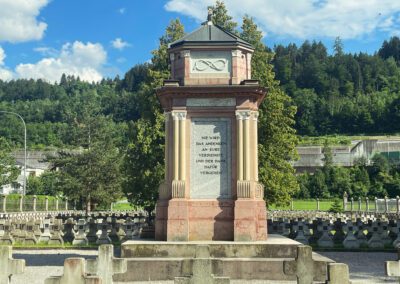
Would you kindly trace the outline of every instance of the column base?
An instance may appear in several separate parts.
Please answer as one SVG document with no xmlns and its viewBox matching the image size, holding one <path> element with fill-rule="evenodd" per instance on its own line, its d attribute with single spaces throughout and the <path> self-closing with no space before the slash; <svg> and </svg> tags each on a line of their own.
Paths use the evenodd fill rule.
<svg viewBox="0 0 400 284">
<path fill-rule="evenodd" d="M 155 239 L 162 241 L 189 241 L 189 229 L 188 206 L 188 201 L 185 199 L 171 199 L 173 200 L 158 201 L 156 209 L 155 232 Z"/>
<path fill-rule="evenodd" d="M 234 241 L 262 241 L 267 239 L 267 225 L 266 206 L 264 200 L 239 199 L 235 201 L 235 209 L 234 232 Z"/>
</svg>

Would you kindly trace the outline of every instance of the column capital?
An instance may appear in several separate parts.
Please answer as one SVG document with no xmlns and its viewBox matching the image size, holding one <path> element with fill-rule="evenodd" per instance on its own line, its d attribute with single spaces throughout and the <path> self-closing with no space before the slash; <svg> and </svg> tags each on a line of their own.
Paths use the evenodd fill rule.
<svg viewBox="0 0 400 284">
<path fill-rule="evenodd" d="M 184 120 L 186 119 L 187 111 L 172 111 L 171 114 L 173 118 L 173 120 Z"/>
<path fill-rule="evenodd" d="M 242 54 L 243 53 L 239 50 L 232 50 L 231 53 L 232 53 L 232 57 L 240 57 Z"/>
<path fill-rule="evenodd" d="M 251 114 L 252 120 L 257 121 L 259 116 L 259 112 L 257 111 L 252 111 Z"/>
<path fill-rule="evenodd" d="M 236 113 L 236 119 L 239 120 L 249 120 L 251 115 L 251 111 L 249 110 L 236 110 L 235 115 Z"/>
<path fill-rule="evenodd" d="M 190 57 L 190 50 L 184 50 L 182 51 L 181 51 L 180 55 L 181 53 L 181 57 Z"/>
</svg>

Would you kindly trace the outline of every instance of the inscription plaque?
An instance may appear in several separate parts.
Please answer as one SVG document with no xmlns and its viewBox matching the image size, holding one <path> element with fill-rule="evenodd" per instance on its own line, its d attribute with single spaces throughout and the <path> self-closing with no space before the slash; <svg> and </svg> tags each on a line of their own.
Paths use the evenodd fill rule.
<svg viewBox="0 0 400 284">
<path fill-rule="evenodd" d="M 206 198 L 231 198 L 231 120 L 228 118 L 191 118 L 191 143 L 190 188 L 190 196 L 195 199 Z"/>
</svg>

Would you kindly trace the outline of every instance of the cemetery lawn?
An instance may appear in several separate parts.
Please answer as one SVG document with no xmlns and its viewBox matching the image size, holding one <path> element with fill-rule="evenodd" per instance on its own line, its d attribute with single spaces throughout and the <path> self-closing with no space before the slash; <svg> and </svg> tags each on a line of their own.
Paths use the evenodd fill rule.
<svg viewBox="0 0 400 284">
<path fill-rule="evenodd" d="M 311 199 L 313 200 L 294 200 L 293 203 L 293 210 L 317 210 L 317 203 L 315 199 Z M 334 200 L 320 200 L 320 211 L 327 211 L 331 208 L 333 203 L 334 203 Z M 269 206 L 268 210 L 291 210 L 291 206 L 290 204 L 286 206 L 279 206 L 273 205 Z"/>
</svg>

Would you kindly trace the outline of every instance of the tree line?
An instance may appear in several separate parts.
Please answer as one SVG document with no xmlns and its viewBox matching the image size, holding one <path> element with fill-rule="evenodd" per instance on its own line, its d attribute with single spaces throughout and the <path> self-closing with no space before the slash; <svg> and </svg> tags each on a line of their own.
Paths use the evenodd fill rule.
<svg viewBox="0 0 400 284">
<path fill-rule="evenodd" d="M 400 38 L 393 37 L 388 41 L 384 41 L 381 48 L 372 55 L 365 53 L 352 54 L 344 52 L 341 40 L 337 38 L 333 47 L 334 53 L 328 55 L 327 48 L 323 43 L 306 41 L 299 47 L 294 44 L 286 46 L 279 45 L 274 47 L 275 56 L 273 61 L 276 78 L 280 81 L 280 85 L 293 100 L 297 108 L 295 128 L 300 135 L 315 136 L 329 134 L 366 134 L 385 133 L 390 134 L 399 132 L 400 128 L 400 58 Z"/>
</svg>

